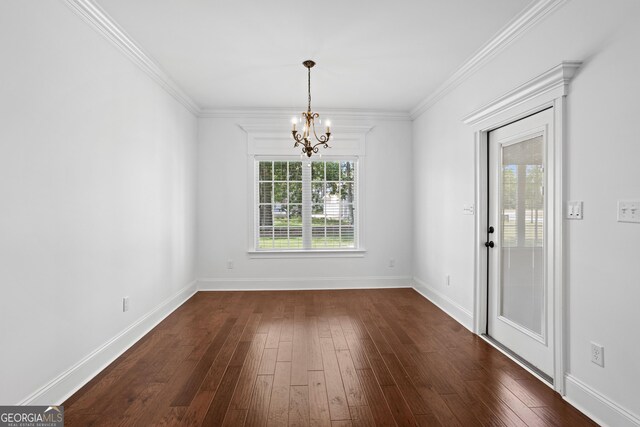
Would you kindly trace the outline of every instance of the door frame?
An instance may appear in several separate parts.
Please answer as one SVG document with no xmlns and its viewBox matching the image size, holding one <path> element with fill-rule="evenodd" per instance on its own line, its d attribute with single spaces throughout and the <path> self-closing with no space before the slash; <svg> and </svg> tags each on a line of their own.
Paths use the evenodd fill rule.
<svg viewBox="0 0 640 427">
<path fill-rule="evenodd" d="M 546 149 L 547 199 L 550 224 L 546 224 L 548 240 L 546 277 L 548 286 L 553 290 L 552 322 L 554 355 L 553 366 L 553 388 L 563 396 L 565 392 L 566 303 L 564 283 L 563 222 L 564 202 L 563 163 L 564 142 L 566 135 L 566 97 L 569 92 L 569 83 L 581 65 L 581 61 L 563 61 L 558 65 L 468 115 L 463 118 L 463 122 L 473 127 L 475 144 L 475 203 L 476 207 L 474 252 L 475 256 L 474 289 L 473 332 L 480 336 L 487 332 L 488 263 L 487 250 L 484 245 L 487 233 L 488 213 L 488 133 L 497 128 L 552 107 L 554 112 Z"/>
</svg>

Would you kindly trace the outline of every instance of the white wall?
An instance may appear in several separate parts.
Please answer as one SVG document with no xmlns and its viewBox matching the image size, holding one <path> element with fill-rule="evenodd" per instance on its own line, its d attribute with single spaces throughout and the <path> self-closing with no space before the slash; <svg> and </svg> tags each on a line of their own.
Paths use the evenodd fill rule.
<svg viewBox="0 0 640 427">
<path fill-rule="evenodd" d="M 411 123 L 407 121 L 373 121 L 374 128 L 366 136 L 366 154 L 363 165 L 366 182 L 364 202 L 360 207 L 364 212 L 363 232 L 366 240 L 366 255 L 360 258 L 251 259 L 247 253 L 249 236 L 254 232 L 248 224 L 253 209 L 248 205 L 247 192 L 253 192 L 253 182 L 248 180 L 247 133 L 237 125 L 248 120 L 237 118 L 209 118 L 200 120 L 198 162 L 198 278 L 216 280 L 198 283 L 203 287 L 244 288 L 273 287 L 306 287 L 354 285 L 373 286 L 384 284 L 408 284 L 411 276 L 411 262 L 410 249 L 412 216 L 410 198 L 412 193 L 411 170 Z M 261 278 L 278 279 L 303 279 L 299 281 L 277 281 L 265 284 L 261 282 Z M 326 278 L 367 278 L 362 281 L 327 281 Z M 234 269 L 226 269 L 227 259 L 234 260 Z M 335 128 L 341 125 L 340 119 L 331 117 Z M 389 267 L 389 258 L 395 258 L 395 268 Z M 300 151 L 291 148 L 291 154 L 297 156 Z M 283 126 L 288 126 L 288 119 L 282 119 Z"/>
<path fill-rule="evenodd" d="M 468 311 L 472 311 L 473 293 L 473 217 L 462 215 L 462 204 L 474 202 L 474 142 L 472 130 L 460 122 L 463 116 L 564 60 L 585 60 L 584 65 L 572 82 L 568 102 L 568 137 L 566 149 L 566 200 L 584 200 L 584 221 L 567 221 L 568 318 L 568 371 L 571 376 L 611 402 L 610 407 L 629 411 L 637 418 L 640 413 L 640 341 L 638 332 L 640 291 L 640 225 L 616 223 L 616 200 L 640 198 L 638 163 L 640 157 L 637 118 L 640 114 L 640 51 L 639 2 L 630 0 L 600 1 L 571 1 L 536 26 L 416 120 L 413 126 L 415 205 L 414 276 Z M 590 340 L 605 346 L 605 367 L 601 368 L 590 362 Z M 569 396 L 598 416 L 605 416 L 594 400 L 581 399 L 575 387 L 569 389 Z M 452 286 L 444 286 L 445 274 L 452 274 Z M 611 418 L 605 421 L 613 425 L 623 425 Z"/>
<path fill-rule="evenodd" d="M 0 3 L 0 251 L 0 404 L 15 404 L 33 393 L 194 280 L 195 156 L 197 126 L 195 118 L 119 51 L 60 1 L 32 2 L 5 0 Z M 131 311 L 122 313 L 122 296 L 131 296 Z"/>
<path fill-rule="evenodd" d="M 299 287 L 314 280 L 340 277 L 371 285 L 397 283 L 412 275 L 468 314 L 473 308 L 473 216 L 462 215 L 462 204 L 474 202 L 473 134 L 460 120 L 466 114 L 565 59 L 580 59 L 586 62 L 572 84 L 569 100 L 567 155 L 567 199 L 585 200 L 585 220 L 567 223 L 569 326 L 568 370 L 573 377 L 631 413 L 640 414 L 639 324 L 640 226 L 615 222 L 615 200 L 640 197 L 637 172 L 640 149 L 635 122 L 640 109 L 640 60 L 638 51 L 640 4 L 634 0 L 602 2 L 595 0 L 571 1 L 517 41 L 414 122 L 376 120 L 367 140 L 364 229 L 367 252 L 363 258 L 327 259 L 253 259 L 247 255 L 248 176 L 246 133 L 238 127 L 239 118 L 196 119 L 137 67 L 60 2 L 31 2 L 7 0 L 0 3 L 0 272 L 0 405 L 19 402 L 188 285 L 195 278 L 216 279 L 219 286 L 256 284 L 262 278 L 308 280 L 304 282 L 272 283 L 274 287 Z M 605 345 L 605 369 L 589 363 L 589 341 Z M 122 314 L 121 297 L 131 296 L 131 311 Z M 196 212 L 198 217 L 197 254 L 194 233 Z M 234 270 L 226 269 L 226 260 L 234 260 Z M 451 286 L 445 286 L 445 275 L 451 275 Z M 388 266 L 390 257 L 396 259 L 395 269 Z"/>
</svg>

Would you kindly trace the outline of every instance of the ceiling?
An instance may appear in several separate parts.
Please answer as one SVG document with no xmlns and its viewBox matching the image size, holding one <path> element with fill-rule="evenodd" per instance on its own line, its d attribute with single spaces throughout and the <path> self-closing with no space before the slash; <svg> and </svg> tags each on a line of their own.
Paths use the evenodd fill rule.
<svg viewBox="0 0 640 427">
<path fill-rule="evenodd" d="M 528 5 L 529 0 L 325 0 L 321 2 L 284 0 L 98 0 L 99 4 L 171 77 L 201 108 L 302 108 L 306 106 L 306 70 L 301 64 L 306 58 L 318 62 L 312 72 L 313 109 L 325 108 L 409 111 L 430 94 L 487 41 Z"/>
</svg>

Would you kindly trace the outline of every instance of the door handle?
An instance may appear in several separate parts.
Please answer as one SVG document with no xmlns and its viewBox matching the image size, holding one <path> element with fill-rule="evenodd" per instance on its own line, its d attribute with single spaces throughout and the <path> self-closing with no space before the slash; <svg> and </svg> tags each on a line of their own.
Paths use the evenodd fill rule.
<svg viewBox="0 0 640 427">
<path fill-rule="evenodd" d="M 491 234 L 495 232 L 493 231 L 495 231 L 493 226 L 489 226 L 488 229 L 488 233 Z"/>
<path fill-rule="evenodd" d="M 485 242 L 485 247 L 489 248 L 493 248 L 495 246 L 493 241 L 488 241 L 490 242 Z"/>
</svg>

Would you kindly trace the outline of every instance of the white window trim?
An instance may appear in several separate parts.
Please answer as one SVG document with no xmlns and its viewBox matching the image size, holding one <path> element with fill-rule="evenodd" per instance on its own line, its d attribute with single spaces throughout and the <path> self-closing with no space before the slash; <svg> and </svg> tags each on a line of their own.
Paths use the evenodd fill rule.
<svg viewBox="0 0 640 427">
<path fill-rule="evenodd" d="M 361 249 L 346 248 L 344 249 L 323 249 L 295 250 L 251 250 L 247 251 L 250 258 L 269 259 L 300 258 L 361 258 L 365 256 L 367 250 Z"/>
<path fill-rule="evenodd" d="M 360 123 L 334 123 L 332 129 L 335 140 L 330 144 L 331 148 L 323 150 L 321 160 L 331 160 L 343 158 L 356 159 L 358 163 L 356 170 L 357 212 L 356 226 L 357 248 L 332 249 L 312 249 L 256 250 L 256 219 L 257 203 L 255 203 L 257 191 L 255 172 L 255 161 L 260 158 L 279 159 L 291 161 L 300 159 L 299 148 L 293 148 L 293 143 L 289 131 L 289 122 L 284 120 L 275 124 L 262 122 L 239 123 L 239 125 L 247 134 L 247 205 L 246 231 L 247 253 L 250 258 L 341 258 L 364 257 L 366 253 L 366 226 L 363 211 L 366 205 L 366 177 L 365 148 L 366 134 L 373 129 L 373 125 Z"/>
<path fill-rule="evenodd" d="M 248 252 L 252 258 L 269 258 L 269 256 L 260 254 L 271 254 L 271 258 L 277 258 L 322 257 L 330 257 L 349 256 L 353 257 L 364 256 L 365 251 L 362 244 L 361 223 L 362 219 L 361 208 L 361 169 L 363 160 L 357 156 L 324 156 L 310 159 L 306 157 L 294 156 L 273 156 L 257 155 L 253 157 L 251 179 L 253 183 L 252 216 L 252 240 Z M 355 206 L 356 214 L 354 229 L 354 248 L 324 248 L 292 249 L 288 248 L 278 249 L 259 249 L 257 245 L 259 224 L 259 186 L 257 176 L 257 163 L 261 161 L 280 161 L 285 162 L 302 161 L 303 167 L 312 161 L 343 161 L 345 160 L 354 161 L 356 165 L 354 179 L 356 198 Z"/>
</svg>

